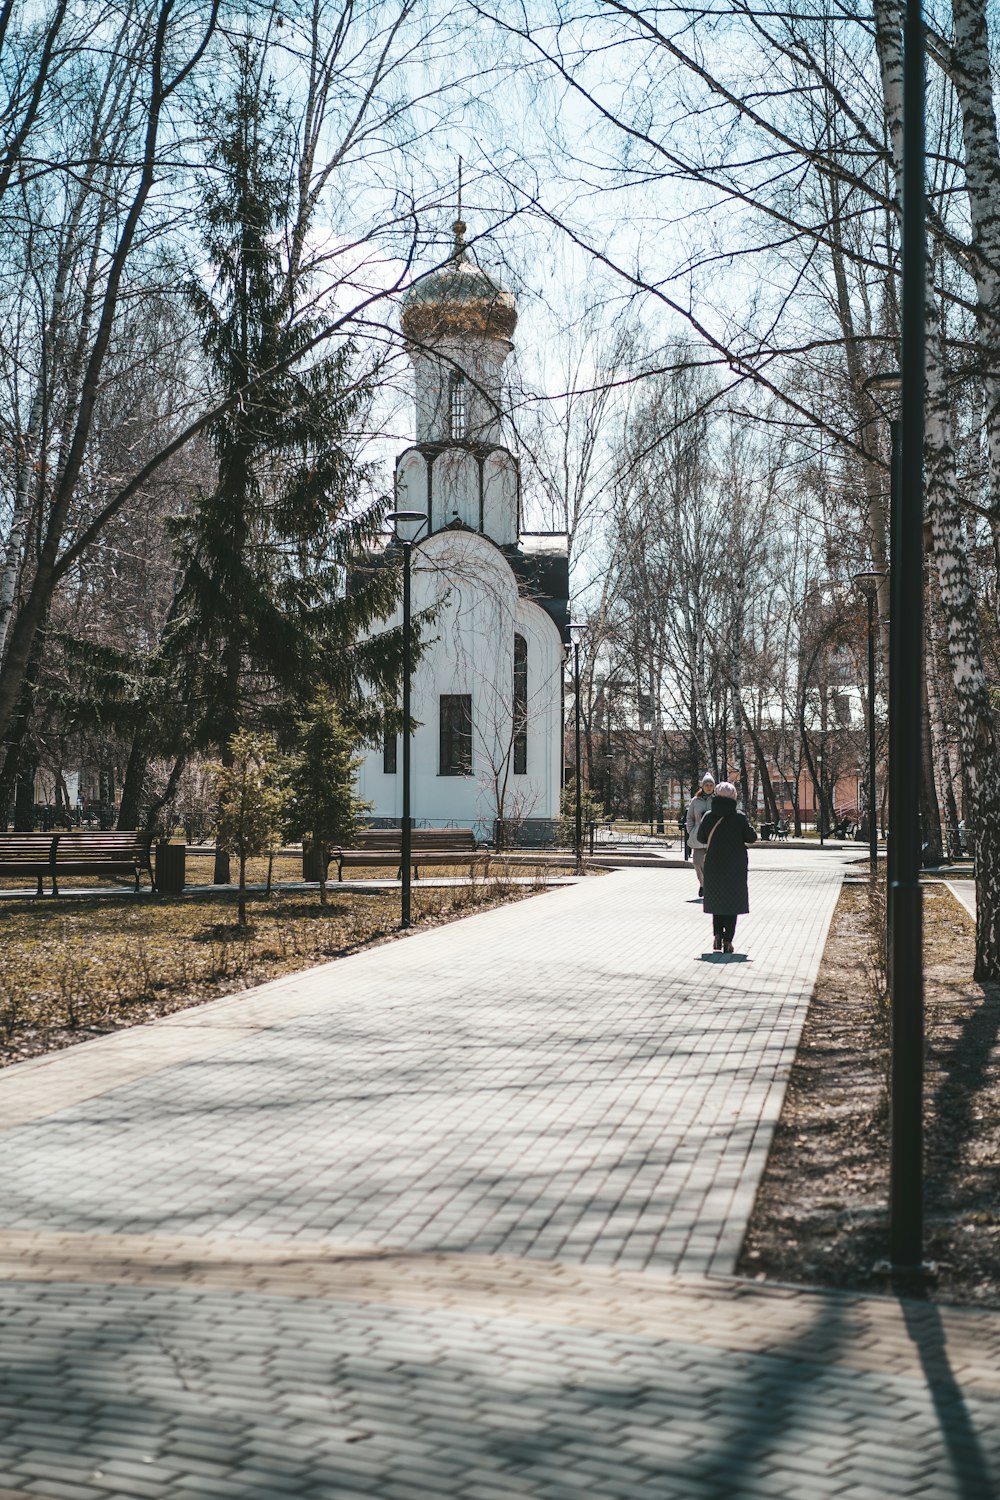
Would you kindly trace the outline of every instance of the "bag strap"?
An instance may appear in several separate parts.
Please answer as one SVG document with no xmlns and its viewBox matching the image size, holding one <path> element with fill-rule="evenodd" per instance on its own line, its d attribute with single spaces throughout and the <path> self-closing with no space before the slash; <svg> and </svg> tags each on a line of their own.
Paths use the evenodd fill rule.
<svg viewBox="0 0 1000 1500">
<path fill-rule="evenodd" d="M 705 847 L 706 851 L 710 846 L 713 837 L 722 820 L 721 816 L 709 832 Z"/>
</svg>

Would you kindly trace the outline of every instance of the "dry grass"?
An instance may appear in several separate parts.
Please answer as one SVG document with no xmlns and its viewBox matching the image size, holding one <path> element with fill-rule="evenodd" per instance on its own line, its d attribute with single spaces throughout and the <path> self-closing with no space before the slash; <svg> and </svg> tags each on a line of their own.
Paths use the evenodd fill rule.
<svg viewBox="0 0 1000 1500">
<path fill-rule="evenodd" d="M 248 930 L 242 933 L 236 924 L 236 892 L 208 892 L 176 898 L 163 897 L 18 900 L 0 904 L 0 1065 L 143 1021 L 322 962 L 396 935 L 399 922 L 399 891 L 339 892 L 334 884 L 327 908 L 320 907 L 316 890 L 251 895 Z M 544 874 L 536 871 L 531 884 L 514 884 L 501 873 L 461 885 L 413 891 L 413 926 L 430 925 L 531 894 L 544 886 Z M 516 872 L 522 879 L 533 872 L 523 868 Z"/>
<path fill-rule="evenodd" d="M 882 1017 L 873 1016 L 873 993 L 881 980 L 872 971 L 872 915 L 865 885 L 844 888 L 834 919 L 778 1127 L 741 1258 L 740 1271 L 763 1278 L 885 1290 L 872 1268 L 887 1255 L 888 1129 Z M 927 1256 L 939 1264 L 939 1280 L 929 1294 L 945 1300 L 1000 1306 L 1000 985 L 973 982 L 974 924 L 944 886 L 928 885 L 924 892 L 927 1055 L 925 1077 L 925 1207 Z"/>
</svg>

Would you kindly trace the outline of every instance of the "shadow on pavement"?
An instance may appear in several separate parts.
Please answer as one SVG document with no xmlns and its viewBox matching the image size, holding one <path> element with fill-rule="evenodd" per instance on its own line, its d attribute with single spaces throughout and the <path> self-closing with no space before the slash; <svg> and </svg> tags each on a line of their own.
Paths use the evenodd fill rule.
<svg viewBox="0 0 1000 1500">
<path fill-rule="evenodd" d="M 945 1335 L 939 1308 L 929 1301 L 899 1297 L 900 1306 L 912 1342 L 918 1353 L 944 1445 L 955 1477 L 957 1500 L 994 1500 L 997 1495 L 996 1476 L 991 1470 L 962 1391 L 949 1362 Z"/>
<path fill-rule="evenodd" d="M 145 1495 L 199 1497 L 218 1494 L 274 1500 L 290 1491 L 312 1500 L 358 1494 L 463 1497 L 488 1492 L 561 1500 L 569 1493 L 624 1500 L 645 1492 L 659 1500 L 722 1500 L 787 1493 L 917 1496 L 927 1490 L 948 1500 L 990 1500 L 996 1493 L 983 1444 L 997 1428 L 984 1411 L 978 1433 L 950 1369 L 937 1310 L 925 1304 L 901 1304 L 928 1383 L 838 1363 L 860 1334 L 854 1299 L 833 1293 L 820 1299 L 813 1317 L 753 1350 L 695 1341 L 609 1333 L 545 1323 L 543 1310 L 507 1318 L 197 1289 L 191 1291 L 23 1285 L 0 1290 L 5 1325 L 13 1336 L 2 1382 L 9 1415 L 0 1426 L 0 1469 L 7 1481 L 52 1490 L 71 1448 L 81 1484 L 122 1474 L 113 1500 L 137 1495 L 128 1475 L 140 1472 Z M 752 1293 L 733 1309 L 737 1326 L 768 1316 Z M 18 1463 L 29 1441 L 33 1457 L 23 1472 Z"/>
<path fill-rule="evenodd" d="M 944 1205 L 947 1211 L 949 1198 L 956 1186 L 955 1178 L 973 1169 L 982 1182 L 978 1195 L 983 1205 L 995 1206 L 1000 1194 L 1000 1162 L 984 1159 L 971 1163 L 961 1148 L 983 1134 L 983 1091 L 988 1089 L 992 1069 L 996 1066 L 995 1051 L 1000 1033 L 1000 984 L 988 983 L 970 987 L 969 999 L 973 1007 L 961 1022 L 958 1035 L 944 1047 L 935 1050 L 940 1076 L 931 1101 L 931 1113 L 936 1125 L 928 1140 L 927 1196 L 929 1206 Z M 947 1164 L 935 1159 L 937 1145 Z M 982 995 L 980 1002 L 974 992 L 981 987 Z"/>
</svg>

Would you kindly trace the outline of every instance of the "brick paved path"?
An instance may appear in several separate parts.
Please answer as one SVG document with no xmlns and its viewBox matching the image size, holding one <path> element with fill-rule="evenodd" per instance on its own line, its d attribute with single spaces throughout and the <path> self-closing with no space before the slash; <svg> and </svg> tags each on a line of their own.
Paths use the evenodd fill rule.
<svg viewBox="0 0 1000 1500">
<path fill-rule="evenodd" d="M 729 1280 L 840 880 L 835 856 L 771 855 L 753 874 L 753 913 L 737 934 L 749 961 L 715 959 L 687 871 L 629 871 L 476 917 L 0 1074 L 2 1381 L 0 1388 L 0 1500 L 305 1496 L 310 1500 L 559 1497 L 988 1497 L 1000 1494 L 1000 1316 L 745 1285 Z"/>
<path fill-rule="evenodd" d="M 964 907 L 975 920 L 976 914 L 976 885 L 973 879 L 955 881 L 945 881 L 946 886 L 960 903 Z"/>
</svg>

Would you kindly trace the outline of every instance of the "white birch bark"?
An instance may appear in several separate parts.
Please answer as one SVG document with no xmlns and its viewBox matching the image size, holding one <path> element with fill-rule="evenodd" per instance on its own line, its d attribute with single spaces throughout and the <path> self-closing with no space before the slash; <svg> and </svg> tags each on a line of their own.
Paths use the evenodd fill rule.
<svg viewBox="0 0 1000 1500">
<path fill-rule="evenodd" d="M 976 843 L 977 923 L 975 979 L 982 980 L 1000 978 L 1000 805 L 994 793 L 1000 776 L 1000 754 L 979 637 L 977 601 L 969 560 L 965 520 L 959 501 L 949 407 L 936 326 L 927 341 L 927 421 L 925 446 L 927 509 L 935 566 L 946 630 L 947 651 L 958 708 L 962 756 L 966 771 Z"/>
<path fill-rule="evenodd" d="M 926 676 L 930 716 L 930 724 L 935 763 L 938 770 L 946 825 L 946 847 L 949 858 L 961 858 L 958 834 L 958 816 L 942 693 L 939 680 L 940 636 L 938 625 L 939 607 L 936 588 L 932 586 L 927 597 L 927 625 L 925 649 L 927 653 L 928 669 Z"/>
<path fill-rule="evenodd" d="M 957 483 L 951 416 L 940 342 L 940 317 L 930 260 L 928 264 L 926 425 L 925 442 L 926 515 L 946 632 L 947 655 L 958 708 L 963 760 L 967 768 L 977 847 L 977 908 L 976 979 L 1000 979 L 1000 809 L 991 793 L 1000 776 L 1000 757 L 978 631 L 977 604 Z M 966 162 L 975 253 L 968 262 L 977 280 L 980 329 L 991 303 L 995 317 L 997 290 L 989 283 L 978 235 L 985 234 L 988 244 L 1000 243 L 996 132 L 989 81 L 988 38 L 981 0 L 953 0 L 957 47 L 968 49 L 953 80 L 962 95 L 963 143 L 967 155 L 971 141 L 974 160 Z M 897 204 L 902 194 L 902 91 L 901 14 L 897 0 L 875 0 L 876 42 L 882 74 L 886 122 L 892 153 Z M 1000 262 L 992 256 L 994 275 Z"/>
<path fill-rule="evenodd" d="M 961 111 L 964 163 L 973 252 L 969 260 L 977 291 L 977 323 L 981 346 L 986 435 L 989 455 L 990 495 L 994 533 L 1000 528 L 1000 150 L 994 106 L 989 34 L 985 0 L 951 0 L 955 39 L 949 68 Z"/>
<path fill-rule="evenodd" d="M 31 457 L 34 446 L 31 439 L 35 421 L 29 423 L 29 432 L 25 435 L 22 452 L 18 462 L 11 527 L 4 553 L 3 568 L 0 574 L 0 663 L 2 663 L 5 645 L 16 593 L 31 508 L 33 467 Z"/>
</svg>

